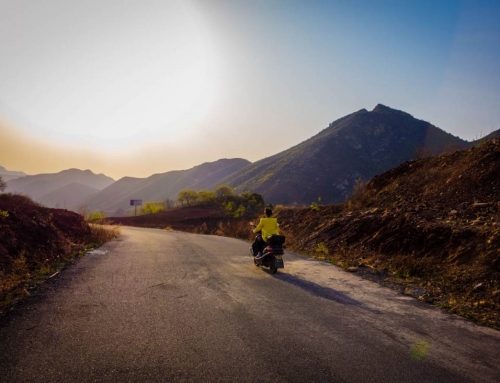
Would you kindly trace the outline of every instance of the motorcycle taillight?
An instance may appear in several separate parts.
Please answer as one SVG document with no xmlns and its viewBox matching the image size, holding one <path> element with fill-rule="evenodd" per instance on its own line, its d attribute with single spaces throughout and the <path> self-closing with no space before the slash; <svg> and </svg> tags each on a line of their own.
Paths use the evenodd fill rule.
<svg viewBox="0 0 500 383">
<path fill-rule="evenodd" d="M 273 248 L 271 246 L 267 246 L 266 249 L 266 251 L 271 252 L 269 251 L 273 251 Z"/>
</svg>

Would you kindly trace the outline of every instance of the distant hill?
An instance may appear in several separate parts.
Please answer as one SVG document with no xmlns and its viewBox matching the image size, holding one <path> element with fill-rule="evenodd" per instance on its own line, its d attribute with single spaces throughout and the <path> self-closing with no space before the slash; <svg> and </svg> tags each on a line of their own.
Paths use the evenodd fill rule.
<svg viewBox="0 0 500 383">
<path fill-rule="evenodd" d="M 27 175 L 26 173 L 19 171 L 9 171 L 5 168 L 1 166 L 0 167 L 0 175 L 4 180 L 5 181 L 10 181 L 14 179 L 22 177 Z"/>
<path fill-rule="evenodd" d="M 72 194 L 64 194 L 73 192 L 78 188 L 67 186 L 73 184 L 85 185 L 80 188 L 80 193 L 84 188 L 88 193 L 89 189 L 101 190 L 115 182 L 113 179 L 102 174 L 95 174 L 89 170 L 69 169 L 56 173 L 43 174 L 20 177 L 9 182 L 5 191 L 9 192 L 27 194 L 36 201 L 41 203 L 45 200 L 50 201 L 52 206 L 58 204 L 62 206 L 64 202 L 73 199 Z M 62 199 L 58 202 L 53 198 L 57 195 Z"/>
<path fill-rule="evenodd" d="M 309 204 L 321 197 L 324 203 L 333 203 L 342 202 L 351 191 L 356 179 L 360 178 L 366 181 L 408 160 L 418 157 L 438 154 L 448 151 L 467 148 L 474 144 L 445 132 L 426 121 L 419 120 L 407 113 L 378 104 L 371 112 L 364 109 L 337 120 L 327 128 L 311 138 L 285 151 L 251 164 L 222 180 L 239 191 L 250 190 L 264 195 L 266 202 L 289 204 Z"/>
<path fill-rule="evenodd" d="M 61 187 L 39 198 L 38 201 L 47 207 L 57 208 L 70 209 L 84 199 L 88 198 L 92 195 L 96 194 L 100 190 L 78 183 L 72 183 Z"/>
<path fill-rule="evenodd" d="M 73 205 L 72 209 L 75 210 L 80 207 L 84 207 L 88 210 L 103 210 L 109 215 L 114 214 L 120 210 L 130 209 L 130 199 L 141 199 L 145 202 L 177 198 L 179 192 L 184 189 L 200 190 L 209 188 L 213 185 L 219 185 L 221 180 L 231 174 L 236 173 L 242 168 L 251 163 L 246 159 L 223 159 L 213 162 L 202 164 L 187 170 L 172 171 L 160 174 L 156 174 L 146 178 L 139 178 L 125 177 L 117 181 L 113 184 L 85 200 L 80 202 L 79 206 Z"/>
</svg>

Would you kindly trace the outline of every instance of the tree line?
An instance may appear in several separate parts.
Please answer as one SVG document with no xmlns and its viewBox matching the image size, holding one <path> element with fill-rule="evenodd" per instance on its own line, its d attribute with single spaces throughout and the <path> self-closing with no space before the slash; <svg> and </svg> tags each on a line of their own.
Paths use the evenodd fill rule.
<svg viewBox="0 0 500 383">
<path fill-rule="evenodd" d="M 225 215 L 236 218 L 241 217 L 250 217 L 261 211 L 265 206 L 263 196 L 257 193 L 253 193 L 246 191 L 240 194 L 236 194 L 233 188 L 227 185 L 221 185 L 212 191 L 202 190 L 198 191 L 187 189 L 181 190 L 178 194 L 176 201 L 169 199 L 158 201 L 147 201 L 141 208 L 141 214 L 152 214 L 178 207 L 214 204 L 220 205 L 224 210 Z"/>
</svg>

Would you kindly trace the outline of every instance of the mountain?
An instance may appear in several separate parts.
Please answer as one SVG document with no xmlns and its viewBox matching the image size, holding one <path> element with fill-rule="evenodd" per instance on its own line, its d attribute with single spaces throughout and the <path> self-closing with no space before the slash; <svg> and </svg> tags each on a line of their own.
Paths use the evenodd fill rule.
<svg viewBox="0 0 500 383">
<path fill-rule="evenodd" d="M 68 209 L 71 209 L 81 201 L 99 192 L 99 190 L 79 183 L 74 182 L 61 187 L 38 198 L 37 201 L 48 207 Z"/>
<path fill-rule="evenodd" d="M 352 190 L 355 180 L 361 178 L 365 181 L 406 161 L 416 157 L 427 156 L 469 147 L 473 144 L 443 131 L 428 122 L 416 119 L 407 113 L 379 104 L 371 112 L 363 109 L 334 121 L 330 126 L 311 138 L 287 150 L 249 165 L 220 181 L 233 187 L 238 191 L 249 190 L 264 195 L 266 202 L 286 204 L 309 204 L 321 197 L 323 203 L 335 203 L 344 201 Z"/>
<path fill-rule="evenodd" d="M 0 175 L 6 182 L 18 178 L 26 176 L 26 173 L 18 171 L 9 171 L 3 167 L 1 165 L 0 167 Z"/>
<path fill-rule="evenodd" d="M 130 209 L 130 199 L 141 199 L 145 202 L 152 201 L 164 200 L 168 198 L 175 200 L 181 190 L 187 189 L 200 190 L 208 189 L 213 185 L 221 185 L 220 181 L 231 174 L 238 173 L 240 169 L 247 166 L 251 163 L 244 159 L 221 159 L 214 162 L 202 164 L 188 170 L 172 171 L 159 174 L 155 174 L 146 178 L 139 178 L 125 177 L 83 201 L 77 206 L 72 206 L 73 210 L 84 207 L 88 210 L 104 210 L 108 215 L 114 214 L 121 210 Z"/>
<path fill-rule="evenodd" d="M 61 207 L 65 199 L 70 199 L 73 197 L 64 193 L 64 188 L 72 184 L 77 184 L 84 185 L 81 190 L 88 188 L 100 190 L 110 185 L 115 182 L 113 179 L 102 174 L 95 174 L 89 170 L 70 169 L 55 173 L 43 174 L 20 177 L 9 182 L 5 191 L 7 192 L 27 194 L 38 202 L 42 202 L 46 197 L 49 201 L 55 202 L 53 193 L 58 193 L 64 199 L 58 202 Z M 66 190 L 76 190 L 74 186 Z M 62 187 L 63 191 L 56 191 Z"/>
<path fill-rule="evenodd" d="M 347 203 L 314 208 L 288 208 L 276 209 L 275 215 L 287 237 L 287 248 L 325 259 L 361 276 L 382 282 L 387 286 L 398 286 L 398 290 L 456 313 L 500 329 L 500 138 L 460 151 L 406 162 L 373 178 L 363 190 L 359 190 Z"/>
</svg>

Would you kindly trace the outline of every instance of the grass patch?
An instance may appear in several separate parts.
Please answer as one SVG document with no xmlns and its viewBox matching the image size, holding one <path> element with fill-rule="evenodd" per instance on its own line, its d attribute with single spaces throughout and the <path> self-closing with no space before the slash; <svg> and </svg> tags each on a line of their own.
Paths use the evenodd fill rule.
<svg viewBox="0 0 500 383">
<path fill-rule="evenodd" d="M 120 230 L 119 227 L 106 225 L 97 224 L 89 224 L 91 231 L 88 241 L 90 247 L 95 248 L 100 246 L 114 238 L 120 234 Z"/>
</svg>

